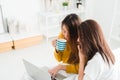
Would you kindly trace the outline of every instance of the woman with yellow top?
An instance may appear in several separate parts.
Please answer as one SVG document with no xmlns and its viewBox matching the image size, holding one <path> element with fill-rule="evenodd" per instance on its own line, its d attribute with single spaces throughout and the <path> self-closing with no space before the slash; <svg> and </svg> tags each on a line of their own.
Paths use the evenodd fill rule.
<svg viewBox="0 0 120 80">
<path fill-rule="evenodd" d="M 60 62 L 63 61 L 61 62 L 66 63 L 69 65 L 61 65 L 59 64 L 53 68 L 49 70 L 49 73 L 53 76 L 55 76 L 59 70 L 63 70 L 67 72 L 68 73 L 76 73 L 76 74 L 78 73 L 79 65 L 79 58 L 78 54 L 77 41 L 78 36 L 77 33 L 77 27 L 81 22 L 81 20 L 78 15 L 74 14 L 70 14 L 66 16 L 62 22 L 61 28 L 61 32 L 58 37 L 59 38 L 65 39 L 67 40 L 66 47 L 63 52 L 60 52 L 56 50 L 56 39 L 52 41 L 52 44 L 55 48 L 54 57 L 55 55 L 56 60 Z"/>
</svg>

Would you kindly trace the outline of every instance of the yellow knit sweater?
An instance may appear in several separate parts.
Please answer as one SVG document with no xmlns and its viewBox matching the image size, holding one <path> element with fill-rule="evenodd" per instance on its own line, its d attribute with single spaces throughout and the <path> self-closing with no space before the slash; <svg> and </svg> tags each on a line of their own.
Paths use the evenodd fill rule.
<svg viewBox="0 0 120 80">
<path fill-rule="evenodd" d="M 60 62 L 61 60 L 63 63 L 67 63 L 68 60 L 71 52 L 70 44 L 68 43 L 67 42 L 65 50 L 61 53 L 62 52 L 57 52 L 55 49 L 54 55 L 56 59 L 56 60 Z M 69 73 L 78 73 L 79 65 L 80 64 L 69 64 L 67 65 L 66 66 L 66 72 Z M 57 37 L 59 38 L 63 38 L 64 40 L 64 37 L 61 32 L 59 36 Z"/>
</svg>

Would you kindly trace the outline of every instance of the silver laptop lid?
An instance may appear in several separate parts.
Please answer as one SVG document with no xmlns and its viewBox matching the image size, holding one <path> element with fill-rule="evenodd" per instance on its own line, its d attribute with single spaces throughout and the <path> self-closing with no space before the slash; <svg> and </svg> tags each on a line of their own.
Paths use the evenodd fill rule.
<svg viewBox="0 0 120 80">
<path fill-rule="evenodd" d="M 27 73 L 35 80 L 51 80 L 51 77 L 47 70 L 43 70 L 46 68 L 38 68 L 38 67 L 23 59 L 23 62 L 25 66 Z"/>
</svg>

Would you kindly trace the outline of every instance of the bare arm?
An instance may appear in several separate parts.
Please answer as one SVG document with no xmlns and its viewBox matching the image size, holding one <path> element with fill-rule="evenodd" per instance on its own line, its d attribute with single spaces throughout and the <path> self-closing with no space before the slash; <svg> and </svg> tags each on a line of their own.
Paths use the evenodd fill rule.
<svg viewBox="0 0 120 80">
<path fill-rule="evenodd" d="M 78 45 L 79 55 L 80 62 L 79 65 L 80 66 L 79 69 L 78 80 L 83 80 L 84 75 L 84 71 L 85 63 L 86 62 L 85 57 L 82 52 L 79 46 Z"/>
<path fill-rule="evenodd" d="M 59 70 L 63 70 L 67 72 L 68 73 L 76 73 L 77 75 L 77 72 L 78 74 L 79 64 L 70 64 L 68 65 L 60 64 L 56 66 L 55 67 L 51 69 L 50 68 L 48 72 L 54 77 L 59 71 Z"/>
<path fill-rule="evenodd" d="M 47 71 L 51 74 L 52 77 L 56 77 L 54 76 L 59 72 L 57 71 L 62 70 L 66 71 L 66 66 L 64 65 L 59 65 L 61 64 L 58 65 L 53 68 Z"/>
</svg>

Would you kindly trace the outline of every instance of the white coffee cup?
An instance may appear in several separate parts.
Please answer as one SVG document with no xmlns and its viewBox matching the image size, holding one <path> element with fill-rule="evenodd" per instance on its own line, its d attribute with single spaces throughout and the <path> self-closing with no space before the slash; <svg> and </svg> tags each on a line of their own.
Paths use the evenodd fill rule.
<svg viewBox="0 0 120 80">
<path fill-rule="evenodd" d="M 64 51 L 65 47 L 66 47 L 66 42 L 68 42 L 64 39 L 57 39 L 56 43 L 56 47 L 57 51 Z"/>
</svg>

